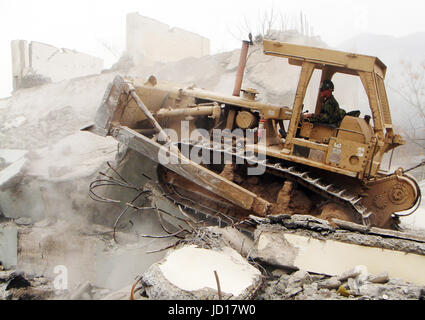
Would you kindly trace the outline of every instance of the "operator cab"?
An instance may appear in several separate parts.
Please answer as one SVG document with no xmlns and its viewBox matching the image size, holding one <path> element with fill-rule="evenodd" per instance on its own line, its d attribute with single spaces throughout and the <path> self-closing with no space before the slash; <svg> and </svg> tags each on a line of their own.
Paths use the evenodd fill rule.
<svg viewBox="0 0 425 320">
<path fill-rule="evenodd" d="M 330 138 L 340 136 L 356 142 L 369 143 L 373 130 L 370 124 L 370 116 L 365 116 L 365 119 L 360 119 L 360 110 L 355 110 L 347 112 L 341 107 L 332 92 L 336 89 L 333 83 L 330 79 L 325 79 L 320 86 L 316 104 L 316 113 L 302 113 L 300 123 L 295 137 L 297 137 L 323 144 L 329 144 Z M 354 133 L 354 135 L 347 135 L 347 132 Z"/>
<path fill-rule="evenodd" d="M 284 133 L 284 140 L 281 144 L 273 145 L 274 141 L 267 139 L 267 149 L 260 146 L 256 149 L 267 154 L 310 166 L 345 175 L 359 178 L 376 176 L 384 154 L 394 148 L 404 143 L 403 139 L 394 133 L 384 82 L 387 67 L 376 57 L 352 53 L 292 44 L 269 40 L 263 41 L 264 54 L 287 59 L 289 64 L 300 67 L 300 73 L 290 119 L 284 118 L 281 113 L 278 117 L 266 118 L 265 128 L 272 129 L 272 120 L 289 120 L 288 126 Z M 368 100 L 371 116 L 360 117 L 358 114 L 348 113 L 335 123 L 328 123 L 303 121 L 304 117 L 303 112 L 307 89 L 315 71 L 321 72 L 320 83 L 332 79 L 334 75 L 341 74 L 354 76 L 360 79 L 363 88 Z M 322 110 L 322 105 L 319 92 L 315 107 L 314 114 L 319 115 Z M 273 130 L 266 130 L 268 135 Z M 373 118 L 373 125 L 369 122 Z"/>
</svg>

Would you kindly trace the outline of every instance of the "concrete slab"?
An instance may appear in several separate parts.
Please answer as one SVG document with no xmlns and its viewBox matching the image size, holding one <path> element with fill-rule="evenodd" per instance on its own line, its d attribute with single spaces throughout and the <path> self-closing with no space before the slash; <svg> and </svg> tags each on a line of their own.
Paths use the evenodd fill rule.
<svg viewBox="0 0 425 320">
<path fill-rule="evenodd" d="M 274 232 L 270 233 L 263 231 L 259 237 L 257 243 L 258 256 L 265 261 L 274 251 L 279 258 L 272 261 L 286 267 L 294 267 L 312 272 L 330 275 L 339 275 L 349 269 L 359 265 L 364 265 L 371 274 L 377 274 L 387 271 L 390 278 L 400 278 L 406 281 L 420 285 L 425 285 L 425 256 L 416 254 L 386 249 L 364 246 L 332 240 L 320 240 L 314 238 L 286 232 L 282 232 L 278 233 Z M 291 253 L 284 256 L 281 252 Z"/>
<path fill-rule="evenodd" d="M 23 176 L 27 160 L 24 156 L 18 158 L 14 153 L 11 158 L 6 156 L 7 155 L 0 156 L 0 160 L 5 167 L 0 172 L 0 190 L 4 191 L 8 188 L 12 187 L 16 184 L 19 183 Z"/>
<path fill-rule="evenodd" d="M 0 149 L 0 169 L 2 169 L 2 166 L 6 167 L 9 165 L 25 156 L 28 152 L 27 150 L 13 149 Z"/>
<path fill-rule="evenodd" d="M 17 266 L 18 246 L 18 239 L 17 230 L 16 226 L 8 224 L 2 224 L 0 227 L 0 260 L 4 268 L 8 269 Z"/>
<path fill-rule="evenodd" d="M 190 245 L 172 251 L 165 259 L 160 262 L 155 264 L 143 275 L 142 279 L 148 296 L 152 299 L 217 299 L 218 295 L 217 284 L 214 271 L 218 274 L 223 299 L 244 299 L 249 298 L 262 281 L 261 272 L 250 264 L 234 250 L 229 247 L 225 247 L 220 250 L 210 250 Z"/>
</svg>

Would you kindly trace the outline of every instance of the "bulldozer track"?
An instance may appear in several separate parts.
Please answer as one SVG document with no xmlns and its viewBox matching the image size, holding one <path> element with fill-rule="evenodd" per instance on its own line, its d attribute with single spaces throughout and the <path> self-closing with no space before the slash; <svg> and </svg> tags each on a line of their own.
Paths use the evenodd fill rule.
<svg viewBox="0 0 425 320">
<path fill-rule="evenodd" d="M 180 210 L 190 210 L 196 214 L 200 214 L 209 221 L 214 221 L 220 227 L 222 227 L 222 223 L 232 226 L 249 233 L 253 236 L 253 231 L 258 224 L 267 221 L 267 217 L 263 218 L 252 216 L 248 216 L 241 219 L 229 216 L 222 212 L 199 203 L 199 201 L 186 197 L 180 194 L 173 185 L 166 183 L 157 185 L 160 189 L 163 196 L 175 205 L 180 206 Z M 370 235 L 380 236 L 385 238 L 389 238 L 407 240 L 418 242 L 425 242 L 425 238 L 423 235 L 413 234 L 410 232 L 395 231 L 373 227 L 368 225 L 360 232 Z M 345 222 L 341 225 L 341 220 L 337 227 L 351 231 L 352 229 L 353 222 Z M 169 189 L 168 192 L 163 189 L 165 188 Z M 163 167 L 166 171 L 170 169 Z M 199 224 L 204 221 L 198 221 Z M 184 214 L 188 214 L 186 211 Z"/>
<path fill-rule="evenodd" d="M 228 145 L 223 145 L 219 143 L 211 142 L 194 143 L 183 139 L 179 144 L 194 148 L 226 154 L 229 156 L 235 157 L 245 161 L 249 164 L 252 165 L 264 166 L 266 170 L 275 175 L 282 176 L 294 182 L 298 183 L 312 191 L 328 199 L 344 205 L 352 209 L 358 215 L 357 217 L 364 225 L 368 226 L 369 224 L 368 218 L 374 213 L 369 211 L 365 207 L 361 205 L 362 196 L 355 194 L 330 183 L 325 183 L 322 178 L 314 177 L 312 173 L 308 171 L 302 170 L 299 167 L 293 166 L 284 167 L 281 163 L 269 163 L 266 159 L 262 160 L 258 160 L 253 154 L 249 156 L 243 149 L 242 152 L 237 152 L 236 147 Z"/>
<path fill-rule="evenodd" d="M 279 162 L 273 163 L 266 159 L 260 160 L 252 152 L 248 152 L 242 148 L 237 148 L 233 145 L 218 143 L 213 141 L 193 142 L 186 140 L 182 140 L 178 144 L 211 152 L 218 152 L 245 161 L 251 165 L 263 166 L 270 174 L 281 176 L 289 180 L 297 183 L 317 194 L 327 199 L 345 206 L 351 209 L 357 215 L 354 218 L 366 226 L 370 226 L 370 222 L 369 218 L 375 213 L 363 205 L 362 200 L 366 197 L 351 190 L 350 191 L 332 183 L 326 182 L 323 177 L 315 177 L 313 173 L 307 170 L 304 170 L 294 165 L 286 166 Z M 416 210 L 421 199 L 421 195 L 419 191 L 412 211 L 405 215 L 411 214 Z M 419 189 L 415 180 L 411 179 L 416 185 L 418 191 Z M 399 215 L 394 213 L 394 217 Z M 399 223 L 395 220 L 395 224 Z"/>
</svg>

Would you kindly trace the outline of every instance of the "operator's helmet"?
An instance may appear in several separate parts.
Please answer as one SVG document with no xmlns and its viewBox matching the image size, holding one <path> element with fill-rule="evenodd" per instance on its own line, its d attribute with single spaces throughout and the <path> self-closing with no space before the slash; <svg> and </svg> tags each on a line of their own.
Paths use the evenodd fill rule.
<svg viewBox="0 0 425 320">
<path fill-rule="evenodd" d="M 320 88 L 320 91 L 329 90 L 329 89 L 333 91 L 334 89 L 334 85 L 332 81 L 330 80 L 324 80 Z"/>
</svg>

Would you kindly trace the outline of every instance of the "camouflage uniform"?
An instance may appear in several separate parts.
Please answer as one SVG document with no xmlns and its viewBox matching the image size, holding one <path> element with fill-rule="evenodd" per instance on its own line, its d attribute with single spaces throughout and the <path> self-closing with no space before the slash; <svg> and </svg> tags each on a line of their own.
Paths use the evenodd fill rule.
<svg viewBox="0 0 425 320">
<path fill-rule="evenodd" d="M 314 115 L 310 118 L 310 122 L 316 122 L 325 123 L 338 126 L 346 114 L 344 110 L 339 108 L 339 105 L 333 95 L 327 99 L 324 104 L 320 114 Z"/>
</svg>

